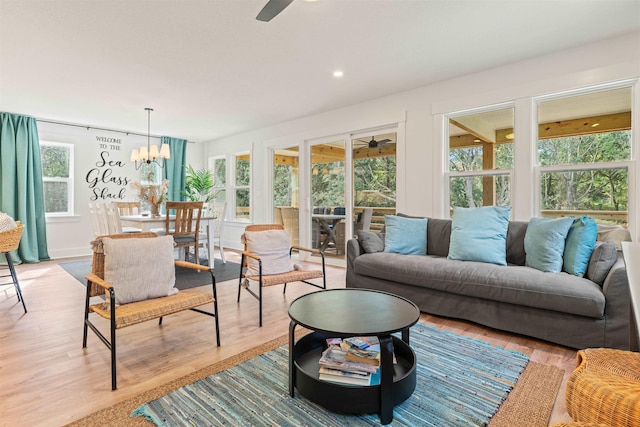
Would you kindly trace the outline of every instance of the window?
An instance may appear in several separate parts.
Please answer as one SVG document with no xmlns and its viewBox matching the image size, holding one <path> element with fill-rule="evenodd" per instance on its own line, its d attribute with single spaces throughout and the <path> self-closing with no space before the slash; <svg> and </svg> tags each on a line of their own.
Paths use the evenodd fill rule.
<svg viewBox="0 0 640 427">
<path fill-rule="evenodd" d="M 507 206 L 511 205 L 510 194 L 511 171 L 514 163 L 514 109 L 510 107 L 495 108 L 471 113 L 453 113 L 448 116 L 449 128 L 449 160 L 448 164 L 449 200 L 450 207 L 474 207 L 498 205 Z"/>
<path fill-rule="evenodd" d="M 369 228 L 379 231 L 384 225 L 384 215 L 394 215 L 396 211 L 396 160 L 397 136 L 396 132 L 381 134 L 364 136 L 353 139 L 353 151 L 352 155 L 353 167 L 353 212 L 357 215 L 356 220 L 361 217 L 367 208 L 373 208 L 372 221 Z M 356 223 L 355 228 L 360 226 Z"/>
<path fill-rule="evenodd" d="M 250 220 L 250 198 L 251 200 L 250 185 L 251 168 L 250 161 L 250 154 L 235 155 L 235 166 L 234 171 L 235 175 L 234 182 L 234 204 L 235 208 L 234 219 L 248 221 Z"/>
<path fill-rule="evenodd" d="M 209 159 L 209 169 L 213 171 L 214 184 L 213 189 L 216 195 L 214 201 L 218 203 L 223 203 L 226 199 L 226 161 L 225 157 L 215 157 Z"/>
<path fill-rule="evenodd" d="M 588 215 L 600 222 L 628 225 L 628 192 L 631 151 L 631 116 L 632 94 L 631 86 L 577 94 L 538 101 L 538 122 L 537 161 L 539 173 L 539 200 L 540 214 L 547 217 L 574 216 Z"/>
<path fill-rule="evenodd" d="M 40 146 L 43 180 L 45 213 L 49 216 L 64 216 L 73 214 L 73 144 L 40 141 Z"/>
</svg>

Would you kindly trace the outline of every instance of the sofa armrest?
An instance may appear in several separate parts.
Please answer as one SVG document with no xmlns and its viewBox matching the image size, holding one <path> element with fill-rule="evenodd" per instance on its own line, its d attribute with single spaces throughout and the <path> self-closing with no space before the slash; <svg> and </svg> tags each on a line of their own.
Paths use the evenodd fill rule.
<svg viewBox="0 0 640 427">
<path fill-rule="evenodd" d="M 630 333 L 629 329 L 631 316 L 630 313 L 630 297 L 629 284 L 625 264 L 621 252 L 619 252 L 617 261 L 612 267 L 604 281 L 602 286 L 606 301 L 605 314 L 607 335 L 605 337 L 605 345 L 608 347 L 628 349 Z M 620 336 L 625 337 L 623 342 L 615 342 L 609 339 L 613 336 Z M 619 334 L 611 334 L 617 330 Z"/>
<path fill-rule="evenodd" d="M 346 286 L 350 288 L 350 283 L 353 284 L 355 283 L 355 261 L 358 257 L 364 253 L 363 249 L 361 247 L 360 243 L 357 239 L 353 238 L 347 241 L 346 250 L 347 258 Z"/>
</svg>

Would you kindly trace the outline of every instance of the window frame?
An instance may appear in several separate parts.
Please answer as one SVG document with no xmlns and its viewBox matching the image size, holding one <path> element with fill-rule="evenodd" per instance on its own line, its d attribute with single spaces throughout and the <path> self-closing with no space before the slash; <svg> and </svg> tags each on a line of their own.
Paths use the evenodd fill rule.
<svg viewBox="0 0 640 427">
<path fill-rule="evenodd" d="M 248 223 L 252 222 L 252 193 L 251 186 L 253 181 L 252 176 L 253 171 L 252 156 L 250 152 L 239 152 L 231 155 L 232 160 L 231 165 L 232 172 L 231 175 L 233 179 L 232 183 L 228 183 L 232 192 L 231 196 L 233 203 L 233 221 Z M 249 183 L 246 185 L 237 185 L 237 167 L 238 157 L 249 156 Z M 247 190 L 249 193 L 249 207 L 248 218 L 239 218 L 237 215 L 237 190 Z"/>
<path fill-rule="evenodd" d="M 443 199 L 446 205 L 445 210 L 450 218 L 454 207 L 451 203 L 451 178 L 455 178 L 499 176 L 508 175 L 509 183 L 509 198 L 510 202 L 509 206 L 513 206 L 513 183 L 515 178 L 514 169 L 516 162 L 515 145 L 514 146 L 514 157 L 512 163 L 514 167 L 507 169 L 476 170 L 464 171 L 450 171 L 450 143 L 449 126 L 450 120 L 459 117 L 511 108 L 513 111 L 513 128 L 515 133 L 516 111 L 516 103 L 511 101 L 493 104 L 476 108 L 466 109 L 443 114 L 442 118 L 443 122 L 443 132 L 444 136 L 443 141 L 445 145 L 443 152 L 444 174 Z M 514 139 L 511 144 L 516 144 Z"/>
<path fill-rule="evenodd" d="M 634 102 L 634 93 L 637 89 L 638 80 L 624 80 L 611 83 L 587 86 L 572 90 L 560 91 L 531 98 L 532 110 L 532 120 L 533 136 L 531 142 L 531 148 L 534 153 L 532 169 L 534 178 L 533 187 L 534 192 L 533 203 L 533 209 L 537 216 L 542 216 L 542 199 L 541 192 L 542 186 L 541 177 L 543 173 L 555 173 L 569 171 L 587 171 L 591 170 L 626 169 L 628 178 L 627 187 L 628 191 L 627 198 L 627 229 L 632 225 L 636 216 L 635 207 L 634 190 L 635 164 L 637 158 L 635 141 L 637 137 L 637 123 L 632 119 L 636 113 L 633 107 L 637 108 Z M 593 163 L 574 163 L 544 166 L 540 164 L 539 151 L 539 139 L 538 130 L 540 122 L 539 113 L 540 103 L 575 97 L 583 95 L 620 89 L 628 87 L 631 91 L 631 144 L 631 152 L 630 159 Z"/>
<path fill-rule="evenodd" d="M 70 217 L 74 215 L 74 154 L 74 144 L 69 143 L 41 140 L 39 142 L 41 154 L 43 146 L 55 146 L 68 148 L 69 156 L 68 161 L 69 177 L 65 178 L 61 177 L 49 177 L 44 175 L 44 169 L 42 172 L 43 187 L 46 182 L 62 182 L 67 184 L 67 211 L 63 212 L 45 212 L 45 218 L 62 217 Z"/>
</svg>

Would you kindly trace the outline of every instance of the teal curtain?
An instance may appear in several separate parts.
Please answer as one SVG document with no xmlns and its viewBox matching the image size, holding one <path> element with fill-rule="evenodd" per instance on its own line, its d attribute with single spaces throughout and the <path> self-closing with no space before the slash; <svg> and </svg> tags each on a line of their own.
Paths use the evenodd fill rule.
<svg viewBox="0 0 640 427">
<path fill-rule="evenodd" d="M 13 260 L 17 262 L 36 262 L 49 259 L 47 247 L 43 184 L 39 141 L 36 118 L 8 113 L 0 112 L 0 211 L 4 212 L 25 225 L 17 253 L 12 254 Z"/>
<path fill-rule="evenodd" d="M 181 192 L 185 189 L 185 169 L 187 140 L 163 136 L 161 136 L 161 144 L 169 144 L 170 150 L 170 157 L 166 162 L 166 166 L 164 172 L 164 178 L 169 180 L 168 191 L 168 200 L 173 201 L 180 201 L 184 200 Z"/>
</svg>

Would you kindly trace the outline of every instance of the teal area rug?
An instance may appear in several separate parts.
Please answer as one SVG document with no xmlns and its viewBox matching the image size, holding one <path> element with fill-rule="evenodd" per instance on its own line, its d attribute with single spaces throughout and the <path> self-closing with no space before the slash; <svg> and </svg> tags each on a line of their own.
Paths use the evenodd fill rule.
<svg viewBox="0 0 640 427">
<path fill-rule="evenodd" d="M 238 365 L 190 384 L 136 408 L 130 416 L 143 416 L 159 426 L 323 426 L 380 426 L 379 415 L 345 415 L 332 413 L 297 394 L 292 400 L 288 393 L 288 346 L 283 346 Z M 524 354 L 492 346 L 487 343 L 422 324 L 418 324 L 411 328 L 411 346 L 417 355 L 417 386 L 412 396 L 395 408 L 392 426 L 486 426 L 510 392 L 530 359 Z"/>
<path fill-rule="evenodd" d="M 211 284 L 211 276 L 207 273 L 203 274 L 191 269 L 176 267 L 176 287 L 181 290 L 187 289 L 204 285 Z M 214 273 L 217 284 L 232 279 L 238 279 L 240 272 L 240 264 L 232 262 L 223 263 L 217 257 L 214 261 Z M 58 263 L 60 266 L 82 284 L 86 286 L 86 281 L 85 276 L 91 272 L 91 259 L 82 260 Z M 203 265 L 208 265 L 208 261 L 202 258 L 199 262 Z"/>
</svg>

